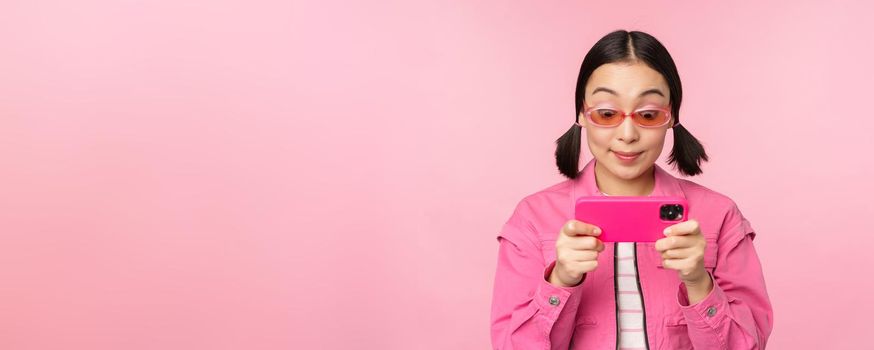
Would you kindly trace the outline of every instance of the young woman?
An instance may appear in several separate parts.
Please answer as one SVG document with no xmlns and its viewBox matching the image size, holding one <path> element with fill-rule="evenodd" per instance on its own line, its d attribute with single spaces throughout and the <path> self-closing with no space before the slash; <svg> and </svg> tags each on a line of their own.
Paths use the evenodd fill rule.
<svg viewBox="0 0 874 350">
<path fill-rule="evenodd" d="M 559 171 L 569 179 L 523 198 L 498 234 L 499 250 L 491 313 L 491 338 L 494 349 L 763 349 L 773 326 L 773 314 L 758 257 L 753 245 L 754 231 L 731 198 L 688 180 L 676 178 L 655 164 L 662 151 L 667 130 L 673 130 L 674 144 L 668 161 L 686 176 L 701 174 L 700 162 L 709 160 L 701 144 L 680 124 L 679 115 L 682 93 L 679 75 L 671 56 L 659 41 L 644 32 L 617 30 L 600 39 L 585 56 L 577 79 L 575 124 L 557 142 L 556 158 Z M 689 220 L 669 227 L 656 243 L 604 243 L 599 240 L 600 228 L 573 219 L 575 198 L 595 195 L 652 196 L 682 196 L 689 202 Z M 593 157 L 580 171 L 578 167 L 582 128 Z"/>
</svg>

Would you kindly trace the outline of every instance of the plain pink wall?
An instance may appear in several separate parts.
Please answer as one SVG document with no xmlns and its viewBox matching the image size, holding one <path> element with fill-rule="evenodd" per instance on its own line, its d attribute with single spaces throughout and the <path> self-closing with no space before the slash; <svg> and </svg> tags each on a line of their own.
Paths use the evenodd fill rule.
<svg viewBox="0 0 874 350">
<path fill-rule="evenodd" d="M 732 197 L 753 224 L 775 312 L 775 328 L 770 342 L 775 349 L 847 349 L 869 342 L 871 273 L 872 163 L 872 87 L 871 6 L 862 2 L 788 1 L 783 4 L 655 1 L 615 2 L 327 1 L 9 1 L 0 2 L 0 321 L 0 349 L 488 349 L 488 324 L 497 232 L 521 197 L 562 180 L 553 163 L 554 140 L 573 123 L 573 89 L 582 57 L 597 39 L 616 28 L 650 31 L 668 47 L 678 65 L 684 86 L 683 124 L 703 141 L 712 158 L 696 181 Z"/>
</svg>

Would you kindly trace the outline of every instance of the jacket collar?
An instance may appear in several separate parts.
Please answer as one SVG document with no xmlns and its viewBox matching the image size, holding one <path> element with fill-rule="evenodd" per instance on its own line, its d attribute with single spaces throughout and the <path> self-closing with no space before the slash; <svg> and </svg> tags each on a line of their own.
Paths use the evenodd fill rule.
<svg viewBox="0 0 874 350">
<path fill-rule="evenodd" d="M 581 196 L 603 196 L 597 185 L 595 178 L 595 169 L 596 159 L 592 158 L 579 173 L 579 175 L 574 181 L 573 200 Z M 655 184 L 651 196 L 677 196 L 685 198 L 685 195 L 680 186 L 679 180 L 656 164 L 654 164 L 654 172 Z"/>
</svg>

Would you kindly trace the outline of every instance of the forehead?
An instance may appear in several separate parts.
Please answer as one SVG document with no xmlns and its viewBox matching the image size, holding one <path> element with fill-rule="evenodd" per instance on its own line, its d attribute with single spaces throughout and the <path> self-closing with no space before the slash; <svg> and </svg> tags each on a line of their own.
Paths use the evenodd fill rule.
<svg viewBox="0 0 874 350">
<path fill-rule="evenodd" d="M 657 71 L 651 68 L 644 63 L 639 61 L 635 61 L 631 63 L 623 62 L 610 63 L 599 66 L 591 75 L 586 85 L 585 92 L 587 98 L 605 96 L 603 97 L 619 98 L 632 100 L 637 98 L 640 93 L 652 88 L 656 88 L 660 90 L 664 93 L 664 98 L 658 95 L 652 94 L 647 95 L 648 98 L 656 98 L 668 100 L 669 96 L 669 89 L 663 76 Z M 616 92 L 618 96 L 603 92 L 599 92 L 593 96 L 593 91 L 599 87 L 603 87 Z"/>
</svg>

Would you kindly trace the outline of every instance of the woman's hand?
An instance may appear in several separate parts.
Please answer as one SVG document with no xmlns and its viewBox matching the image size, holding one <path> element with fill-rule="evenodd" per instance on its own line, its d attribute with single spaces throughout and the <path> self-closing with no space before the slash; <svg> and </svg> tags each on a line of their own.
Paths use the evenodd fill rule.
<svg viewBox="0 0 874 350">
<path fill-rule="evenodd" d="M 706 242 L 700 230 L 699 224 L 695 219 L 669 226 L 665 231 L 666 237 L 655 242 L 655 249 L 661 253 L 662 264 L 665 268 L 677 270 L 680 278 L 686 285 L 705 286 L 711 282 L 703 262 Z"/>
<path fill-rule="evenodd" d="M 549 278 L 551 284 L 563 287 L 577 286 L 582 280 L 585 273 L 592 271 L 598 267 L 598 255 L 606 247 L 597 237 L 601 232 L 600 228 L 593 225 L 576 220 L 568 220 L 561 230 L 556 241 L 556 264 Z"/>
</svg>

